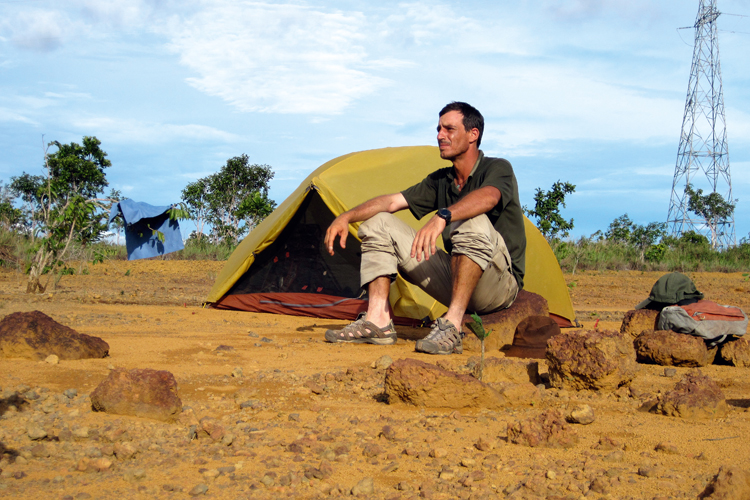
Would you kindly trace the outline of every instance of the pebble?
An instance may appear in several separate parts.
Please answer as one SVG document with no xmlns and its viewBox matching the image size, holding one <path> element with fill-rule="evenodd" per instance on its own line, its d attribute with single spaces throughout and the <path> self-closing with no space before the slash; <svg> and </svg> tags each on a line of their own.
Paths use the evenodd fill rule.
<svg viewBox="0 0 750 500">
<path fill-rule="evenodd" d="M 36 424 L 32 424 L 27 428 L 27 432 L 28 436 L 31 440 L 38 440 L 46 438 L 48 434 L 42 427 Z"/>
<path fill-rule="evenodd" d="M 361 480 L 352 488 L 351 493 L 353 496 L 357 496 L 372 495 L 374 492 L 374 482 L 372 477 L 366 477 Z"/>
<path fill-rule="evenodd" d="M 571 423 L 586 425 L 593 423 L 595 420 L 595 415 L 593 409 L 589 405 L 583 404 L 585 405 L 578 405 L 566 416 L 566 420 Z"/>
<path fill-rule="evenodd" d="M 192 488 L 189 492 L 190 497 L 191 496 L 196 496 L 203 495 L 207 492 L 209 488 L 206 484 L 201 483 Z"/>
<path fill-rule="evenodd" d="M 59 362 L 59 357 L 56 355 L 52 354 L 48 356 L 47 356 L 44 361 L 49 364 L 52 365 L 57 365 Z"/>
<path fill-rule="evenodd" d="M 232 377 L 237 378 L 242 378 L 243 376 L 243 371 L 241 367 L 237 367 L 235 368 L 234 368 L 231 374 Z"/>
</svg>

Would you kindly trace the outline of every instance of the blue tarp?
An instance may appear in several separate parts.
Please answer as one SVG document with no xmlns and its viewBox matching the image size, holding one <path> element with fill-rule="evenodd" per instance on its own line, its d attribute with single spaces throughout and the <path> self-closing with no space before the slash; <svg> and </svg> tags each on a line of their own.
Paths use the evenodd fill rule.
<svg viewBox="0 0 750 500">
<path fill-rule="evenodd" d="M 178 221 L 169 219 L 167 212 L 173 206 L 165 206 L 157 207 L 141 202 L 125 199 L 113 205 L 109 217 L 109 224 L 118 216 L 122 216 L 125 223 L 125 231 L 128 260 L 134 260 L 152 257 L 169 253 L 183 249 L 184 247 Z M 159 241 L 158 236 L 152 233 L 152 229 L 161 232 L 164 236 L 164 242 Z"/>
</svg>

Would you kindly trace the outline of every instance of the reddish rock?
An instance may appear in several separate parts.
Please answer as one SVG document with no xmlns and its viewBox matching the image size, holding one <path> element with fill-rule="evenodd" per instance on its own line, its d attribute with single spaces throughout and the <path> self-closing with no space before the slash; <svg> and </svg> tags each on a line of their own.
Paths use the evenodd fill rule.
<svg viewBox="0 0 750 500">
<path fill-rule="evenodd" d="M 521 289 L 515 301 L 509 308 L 493 313 L 481 316 L 485 330 L 492 330 L 492 334 L 485 340 L 485 351 L 497 350 L 507 344 L 512 344 L 516 328 L 521 321 L 530 316 L 542 315 L 549 316 L 548 302 L 542 296 Z M 463 350 L 481 352 L 481 344 L 478 338 L 472 333 L 467 333 L 463 340 Z M 469 316 L 464 316 L 464 322 L 472 320 Z M 468 332 L 467 328 L 463 329 Z"/>
<path fill-rule="evenodd" d="M 720 467 L 717 474 L 709 483 L 704 490 L 698 497 L 699 499 L 720 500 L 747 500 L 750 496 L 750 472 L 735 466 Z"/>
<path fill-rule="evenodd" d="M 552 337 L 548 343 L 547 356 L 550 383 L 553 387 L 577 390 L 583 389 L 612 390 L 627 384 L 634 378 L 638 368 L 631 339 L 629 335 L 611 331 L 571 331 Z"/>
<path fill-rule="evenodd" d="M 159 371 L 151 369 L 139 369 L 127 370 L 119 368 L 110 372 L 109 376 L 91 393 L 90 397 L 94 411 L 103 411 L 109 413 L 134 416 L 166 421 L 173 421 L 183 406 L 177 394 L 177 384 L 173 375 L 167 371 Z"/>
<path fill-rule="evenodd" d="M 487 357 L 485 360 L 482 381 L 486 383 L 508 382 L 521 383 L 531 383 L 535 385 L 541 382 L 539 371 L 539 361 L 528 359 Z M 478 356 L 471 357 L 467 365 L 472 367 L 471 370 L 472 375 L 478 378 L 480 369 L 480 360 Z"/>
<path fill-rule="evenodd" d="M 577 443 L 577 434 L 565 421 L 561 412 L 557 410 L 548 410 L 535 417 L 523 421 L 519 421 L 508 427 L 508 440 L 513 443 L 533 447 L 544 446 L 542 447 L 565 448 L 571 447 Z"/>
<path fill-rule="evenodd" d="M 652 363 L 665 366 L 678 366 L 691 367 L 706 366 L 712 364 L 717 352 L 717 348 L 708 349 L 704 340 L 698 337 L 669 330 L 645 330 L 633 341 L 637 362 Z"/>
<path fill-rule="evenodd" d="M 421 361 L 407 358 L 395 361 L 386 371 L 385 384 L 385 392 L 390 404 L 402 402 L 418 406 L 440 408 L 499 408 L 507 404 L 504 396 L 488 385 L 481 382 L 469 375 L 460 375 Z"/>
<path fill-rule="evenodd" d="M 43 360 L 51 355 L 55 355 L 62 360 L 72 360 L 90 358 L 102 358 L 107 356 L 109 351 L 109 345 L 100 338 L 79 333 L 72 329 L 59 323 L 39 311 L 33 311 L 26 313 L 19 312 L 10 314 L 0 321 L 0 356 L 7 358 L 23 358 L 35 360 Z"/>
<path fill-rule="evenodd" d="M 659 315 L 659 311 L 647 309 L 639 309 L 637 310 L 631 310 L 626 312 L 620 329 L 620 333 L 629 334 L 634 338 L 641 334 L 645 330 L 656 330 L 658 326 L 656 326 Z"/>
<path fill-rule="evenodd" d="M 714 418 L 726 416 L 728 409 L 724 395 L 716 382 L 697 370 L 687 373 L 676 385 L 675 388 L 664 395 L 657 406 L 657 412 L 670 416 L 686 418 Z"/>
<path fill-rule="evenodd" d="M 734 366 L 741 367 L 750 367 L 750 339 L 742 337 L 735 340 L 729 341 L 721 345 L 719 351 L 719 356 L 726 362 Z"/>
</svg>

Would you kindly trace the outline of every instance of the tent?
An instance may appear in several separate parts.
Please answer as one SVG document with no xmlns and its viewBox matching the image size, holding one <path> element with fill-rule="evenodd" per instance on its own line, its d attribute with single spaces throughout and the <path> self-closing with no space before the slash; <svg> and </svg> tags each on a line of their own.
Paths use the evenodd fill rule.
<svg viewBox="0 0 750 500">
<path fill-rule="evenodd" d="M 420 181 L 429 173 L 451 164 L 440 158 L 437 147 L 418 146 L 379 149 L 353 153 L 336 158 L 322 165 L 307 177 L 301 185 L 244 239 L 230 257 L 210 291 L 207 302 L 218 308 L 341 319 L 355 319 L 359 312 L 366 309 L 366 300 L 359 287 L 360 242 L 357 238 L 358 224 L 351 224 L 346 249 L 336 248 L 334 257 L 329 255 L 323 244 L 326 229 L 336 216 L 366 200 L 378 195 L 397 192 Z M 539 294 L 547 300 L 550 312 L 560 324 L 569 325 L 576 319 L 565 281 L 557 261 L 545 239 L 534 225 L 526 218 L 525 225 L 527 240 L 525 290 Z M 398 323 L 417 325 L 423 320 L 437 318 L 447 310 L 445 306 L 399 276 L 391 287 L 390 300 Z M 406 210 L 395 214 L 417 230 L 428 218 L 417 220 Z"/>
</svg>

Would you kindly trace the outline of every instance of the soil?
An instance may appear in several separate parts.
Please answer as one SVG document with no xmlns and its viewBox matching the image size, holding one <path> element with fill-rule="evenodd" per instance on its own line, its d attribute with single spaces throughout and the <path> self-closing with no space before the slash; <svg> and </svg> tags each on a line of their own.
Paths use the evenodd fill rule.
<svg viewBox="0 0 750 500">
<path fill-rule="evenodd" d="M 645 401 L 670 389 L 689 369 L 642 365 L 632 388 L 609 393 L 544 389 L 541 402 L 533 406 L 513 405 L 502 411 L 472 410 L 455 411 L 387 404 L 382 397 L 384 370 L 373 365 L 384 354 L 394 359 L 411 357 L 463 372 L 472 353 L 436 357 L 414 352 L 414 340 L 400 339 L 393 347 L 323 343 L 324 332 L 346 322 L 209 309 L 201 305 L 222 266 L 221 262 L 153 260 L 136 262 L 114 261 L 79 267 L 77 275 L 65 276 L 41 295 L 25 295 L 25 276 L 18 272 L 0 271 L 0 314 L 38 310 L 79 332 L 102 337 L 110 346 L 109 358 L 52 363 L 0 358 L 0 495 L 4 498 L 186 498 L 193 495 L 217 498 L 318 498 L 350 495 L 353 488 L 367 498 L 383 498 L 695 498 L 724 464 L 750 469 L 750 447 L 744 440 L 750 433 L 750 381 L 747 368 L 714 365 L 700 369 L 720 385 L 731 408 L 728 417 L 714 420 L 687 420 L 638 411 Z M 115 367 L 169 370 L 177 380 L 184 409 L 177 423 L 165 423 L 92 411 L 87 396 Z M 618 330 L 624 313 L 646 297 L 660 273 L 618 271 L 565 275 L 577 315 L 582 327 Z M 588 404 L 597 416 L 592 424 L 573 426 L 580 440 L 569 449 L 533 448 L 507 443 L 507 426 L 552 408 L 567 413 L 580 404 Z M 750 283 L 742 273 L 688 273 L 706 298 L 750 310 Z M 225 437 L 217 440 L 195 434 L 207 417 L 223 428 Z M 114 435 L 126 436 L 136 453 L 131 459 L 113 454 Z M 32 440 L 33 426 L 43 427 L 48 437 Z M 21 402 L 11 396 L 30 392 L 40 397 Z M 426 330 L 403 332 L 408 339 L 427 334 Z"/>
</svg>

